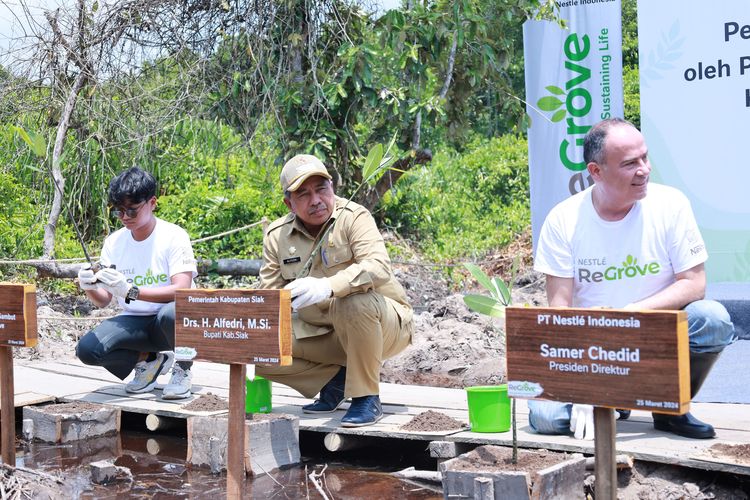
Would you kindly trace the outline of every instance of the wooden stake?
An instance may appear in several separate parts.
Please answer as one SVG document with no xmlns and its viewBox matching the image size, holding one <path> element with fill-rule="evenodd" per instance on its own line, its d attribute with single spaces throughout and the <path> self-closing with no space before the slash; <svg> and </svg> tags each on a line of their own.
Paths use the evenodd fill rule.
<svg viewBox="0 0 750 500">
<path fill-rule="evenodd" d="M 227 499 L 242 499 L 242 485 L 245 472 L 245 388 L 246 368 L 245 364 L 231 363 L 230 368 L 228 438 L 227 451 Z"/>
<path fill-rule="evenodd" d="M 13 364 L 12 347 L 2 346 L 0 349 L 0 438 L 2 442 L 1 448 L 2 460 L 5 464 L 15 467 L 15 417 Z"/>
<path fill-rule="evenodd" d="M 597 500 L 617 500 L 616 442 L 615 440 L 616 428 L 614 413 L 615 409 L 596 406 L 594 410 L 595 438 L 595 493 Z"/>
</svg>

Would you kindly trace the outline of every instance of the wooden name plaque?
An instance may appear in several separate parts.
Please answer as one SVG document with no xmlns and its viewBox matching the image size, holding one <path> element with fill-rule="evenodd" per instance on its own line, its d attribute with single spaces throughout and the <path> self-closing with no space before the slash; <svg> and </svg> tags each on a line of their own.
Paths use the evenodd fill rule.
<svg viewBox="0 0 750 500">
<path fill-rule="evenodd" d="M 220 289 L 181 289 L 176 292 L 176 326 L 175 330 L 176 346 L 193 348 L 197 351 L 194 359 L 230 364 L 290 365 L 292 361 L 291 350 L 291 321 L 290 290 Z"/>
<path fill-rule="evenodd" d="M 38 338 L 37 327 L 37 310 L 35 285 L 29 284 L 22 284 L 0 283 L 0 346 L 5 345 L 12 346 L 33 347 L 37 345 Z"/>
<path fill-rule="evenodd" d="M 689 355 L 686 313 L 682 311 L 631 311 L 608 309 L 509 307 L 506 312 L 508 392 L 511 397 L 542 399 L 624 409 L 635 409 L 681 415 L 688 411 L 690 402 Z"/>
</svg>

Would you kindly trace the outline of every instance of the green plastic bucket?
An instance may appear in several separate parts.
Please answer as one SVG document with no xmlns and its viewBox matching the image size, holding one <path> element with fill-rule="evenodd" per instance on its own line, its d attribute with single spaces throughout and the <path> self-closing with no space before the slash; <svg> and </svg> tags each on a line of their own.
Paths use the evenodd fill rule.
<svg viewBox="0 0 750 500">
<path fill-rule="evenodd" d="M 507 432 L 511 426 L 511 415 L 510 400 L 507 393 L 507 384 L 492 386 L 475 386 L 466 388 L 471 432 Z"/>
<path fill-rule="evenodd" d="M 246 379 L 246 399 L 245 403 L 246 413 L 270 413 L 272 409 L 272 399 L 271 382 L 260 376 L 255 376 L 253 380 Z"/>
</svg>

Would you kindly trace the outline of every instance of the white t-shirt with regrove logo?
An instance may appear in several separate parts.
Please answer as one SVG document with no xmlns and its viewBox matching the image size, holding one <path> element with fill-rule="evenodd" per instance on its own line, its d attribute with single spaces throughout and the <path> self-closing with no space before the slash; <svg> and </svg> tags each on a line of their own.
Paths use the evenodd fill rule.
<svg viewBox="0 0 750 500">
<path fill-rule="evenodd" d="M 534 266 L 536 271 L 558 277 L 574 279 L 573 307 L 606 306 L 620 308 L 659 292 L 675 281 L 675 275 L 706 261 L 708 256 L 688 199 L 679 190 L 650 182 L 646 198 L 638 201 L 622 220 L 613 222 L 602 220 L 595 211 L 592 201 L 592 187 L 565 200 L 553 208 L 544 222 L 537 245 Z"/>
<path fill-rule="evenodd" d="M 156 218 L 156 225 L 150 236 L 142 241 L 134 240 L 130 230 L 123 227 L 105 238 L 100 259 L 102 264 L 107 266 L 115 264 L 117 270 L 123 274 L 129 282 L 141 288 L 155 288 L 169 285 L 173 275 L 183 272 L 191 272 L 194 279 L 197 275 L 197 269 L 193 251 L 187 232 L 179 226 Z M 138 315 L 154 315 L 166 304 L 136 300 L 126 304 L 123 299 L 118 297 L 118 302 L 123 310 L 123 314 Z M 195 286 L 191 280 L 191 287 Z"/>
</svg>

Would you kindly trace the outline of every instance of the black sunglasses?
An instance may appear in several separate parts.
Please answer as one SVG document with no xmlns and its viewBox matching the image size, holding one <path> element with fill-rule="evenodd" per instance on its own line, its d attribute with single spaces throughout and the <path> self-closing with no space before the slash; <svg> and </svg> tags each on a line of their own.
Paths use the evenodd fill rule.
<svg viewBox="0 0 750 500">
<path fill-rule="evenodd" d="M 114 207 L 110 209 L 111 216 L 118 218 L 122 218 L 125 214 L 129 218 L 135 218 L 138 214 L 141 208 L 146 204 L 148 200 L 146 200 L 136 207 L 127 208 L 121 207 Z"/>
</svg>

